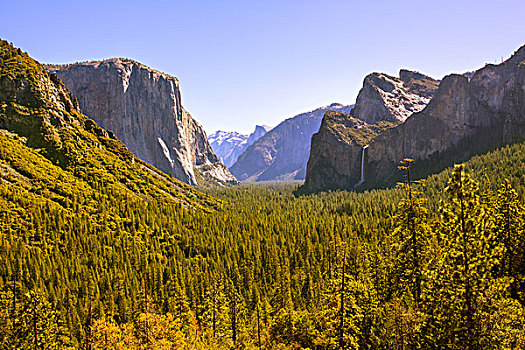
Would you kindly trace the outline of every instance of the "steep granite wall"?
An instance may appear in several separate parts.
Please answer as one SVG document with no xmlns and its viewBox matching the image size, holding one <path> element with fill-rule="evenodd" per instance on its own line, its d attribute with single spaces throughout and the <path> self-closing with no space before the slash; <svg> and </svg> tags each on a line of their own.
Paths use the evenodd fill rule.
<svg viewBox="0 0 525 350">
<path fill-rule="evenodd" d="M 163 199 L 168 203 L 179 203 L 188 208 L 207 211 L 216 205 L 213 199 L 187 185 L 166 176 L 133 155 L 113 133 L 98 126 L 93 120 L 82 114 L 77 101 L 57 76 L 46 72 L 43 66 L 21 50 L 14 47 L 6 41 L 0 39 L 0 181 L 20 193 L 27 192 L 27 201 L 24 205 L 39 206 L 47 202 L 67 211 L 74 209 L 72 203 L 80 198 L 86 214 L 93 211 L 95 197 L 111 197 L 108 203 L 129 197 L 147 202 L 155 198 Z"/>
<path fill-rule="evenodd" d="M 314 192 L 320 189 L 326 190 L 345 189 L 350 189 L 361 186 L 361 175 L 367 172 L 361 167 L 368 160 L 368 151 L 363 152 L 363 148 L 367 146 L 375 137 L 397 124 L 391 122 L 381 121 L 375 124 L 369 124 L 346 113 L 327 111 L 324 116 L 319 131 L 313 135 L 310 156 L 307 166 L 307 175 L 302 189 L 303 193 Z"/>
<path fill-rule="evenodd" d="M 444 78 L 434 98 L 423 111 L 410 117 L 405 123 L 378 136 L 370 145 L 368 166 L 370 175 L 369 187 L 379 184 L 392 184 L 398 177 L 395 168 L 399 161 L 407 157 L 415 159 L 415 174 L 420 177 L 440 170 L 456 162 L 462 162 L 475 155 L 489 151 L 505 144 L 525 139 L 525 47 L 521 47 L 510 59 L 499 65 L 490 64 L 476 71 L 470 79 L 463 75 L 452 74 Z"/>
<path fill-rule="evenodd" d="M 360 180 L 360 173 L 351 170 L 360 168 L 362 152 L 362 148 L 368 138 L 366 135 L 368 132 L 368 124 L 358 119 L 352 117 L 348 114 L 329 111 L 325 113 L 319 131 L 312 136 L 312 144 L 311 153 L 316 155 L 310 157 L 307 166 L 307 175 L 315 171 L 316 176 L 307 176 L 305 182 L 304 188 L 313 188 L 334 189 L 347 188 L 349 184 L 354 185 Z M 351 133 L 358 133 L 366 137 L 362 140 L 358 141 L 358 137 L 352 137 Z M 334 159 L 334 154 L 339 155 Z"/>
<path fill-rule="evenodd" d="M 415 177 L 423 177 L 458 162 L 462 162 L 475 155 L 489 151 L 505 144 L 525 139 L 525 45 L 505 62 L 499 65 L 488 64 L 470 76 L 453 74 L 445 77 L 426 108 L 409 116 L 405 122 L 381 132 L 370 141 L 365 162 L 366 179 L 363 186 L 367 188 L 392 185 L 401 178 L 396 166 L 405 157 L 416 159 L 413 165 Z M 309 165 L 304 191 L 313 192 L 327 189 L 356 187 L 353 183 L 360 170 L 355 168 L 357 153 L 342 150 L 339 154 L 334 151 L 328 163 L 333 164 L 339 162 L 339 158 L 351 156 L 347 173 L 339 174 L 335 172 L 329 174 Z M 310 161 L 315 163 L 317 155 L 313 150 L 321 147 L 315 144 L 319 140 L 313 137 Z M 348 140 L 341 140 L 342 143 L 349 144 Z"/>
<path fill-rule="evenodd" d="M 198 184 L 198 178 L 204 178 L 221 183 L 237 182 L 224 165 L 219 162 L 208 143 L 204 130 L 182 106 L 178 78 L 162 73 L 129 59 L 109 59 L 104 61 L 92 62 L 60 66 L 46 66 L 48 71 L 60 77 L 66 86 L 78 100 L 82 111 L 105 129 L 113 131 L 122 142 L 139 158 L 182 181 L 194 185 Z"/>
<path fill-rule="evenodd" d="M 398 123 L 403 122 L 412 114 L 420 111 L 428 104 L 440 82 L 420 73 L 406 70 L 401 70 L 398 78 L 382 73 L 373 73 L 365 77 L 362 88 L 357 98 L 355 107 L 351 113 L 352 116 L 363 120 L 369 123 L 375 123 L 379 121 L 386 121 Z"/>
<path fill-rule="evenodd" d="M 361 148 L 367 145 L 373 138 L 396 125 L 405 121 L 410 115 L 423 109 L 429 102 L 437 88 L 439 82 L 423 74 L 407 70 L 401 70 L 399 79 L 382 73 L 373 73 L 365 77 L 362 88 L 358 95 L 356 104 L 349 115 L 328 113 L 324 117 L 319 132 L 312 137 L 310 153 L 303 192 L 313 192 L 328 189 L 350 189 L 364 184 L 360 179 L 363 153 Z"/>
</svg>

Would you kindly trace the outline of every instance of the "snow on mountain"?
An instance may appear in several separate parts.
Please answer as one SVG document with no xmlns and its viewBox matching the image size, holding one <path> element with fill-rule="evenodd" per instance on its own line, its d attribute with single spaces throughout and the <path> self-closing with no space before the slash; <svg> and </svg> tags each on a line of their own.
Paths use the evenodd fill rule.
<svg viewBox="0 0 525 350">
<path fill-rule="evenodd" d="M 232 166 L 236 162 L 238 158 L 244 151 L 244 150 L 269 131 L 271 127 L 264 125 L 257 125 L 254 131 L 249 135 L 241 134 L 237 132 L 231 132 L 218 130 L 208 137 L 208 141 L 213 151 L 219 158 L 222 163 L 228 167 Z"/>
<path fill-rule="evenodd" d="M 333 103 L 308 112 L 299 114 L 285 120 L 261 137 L 251 146 L 246 149 L 229 169 L 241 181 L 284 181 L 305 179 L 306 167 L 309 156 L 312 135 L 318 131 L 325 112 L 329 110 L 349 113 L 354 106 L 337 103 Z"/>
</svg>

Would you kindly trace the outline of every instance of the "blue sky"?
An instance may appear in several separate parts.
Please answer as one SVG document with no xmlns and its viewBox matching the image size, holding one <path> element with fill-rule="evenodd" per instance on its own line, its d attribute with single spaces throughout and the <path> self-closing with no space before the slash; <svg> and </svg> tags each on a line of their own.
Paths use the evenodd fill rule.
<svg viewBox="0 0 525 350">
<path fill-rule="evenodd" d="M 12 42 L 43 63 L 64 63 L 113 57 L 128 57 L 178 77 L 181 83 L 183 104 L 209 133 L 217 129 L 250 132 L 256 124 L 276 125 L 287 117 L 333 102 L 354 103 L 364 77 L 370 72 L 379 71 L 397 75 L 400 68 L 414 69 L 438 78 L 450 73 L 476 69 L 488 62 L 499 62 L 525 43 L 525 1 L 370 1 L 248 0 L 124 1 L 62 1 L 0 0 L 0 37 Z"/>
</svg>

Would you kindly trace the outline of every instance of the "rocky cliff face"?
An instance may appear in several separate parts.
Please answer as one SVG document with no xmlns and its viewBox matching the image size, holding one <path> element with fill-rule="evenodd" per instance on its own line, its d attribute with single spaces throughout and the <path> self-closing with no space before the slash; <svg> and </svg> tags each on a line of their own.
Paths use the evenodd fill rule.
<svg viewBox="0 0 525 350">
<path fill-rule="evenodd" d="M 313 135 L 311 145 L 311 151 L 307 166 L 305 183 L 303 187 L 303 192 L 312 192 L 327 189 L 349 189 L 363 185 L 361 168 L 362 160 L 368 153 L 362 150 L 372 139 L 384 131 L 406 120 L 410 115 L 421 110 L 427 105 L 437 89 L 439 81 L 417 72 L 406 70 L 401 70 L 398 78 L 381 73 L 372 73 L 364 79 L 363 86 L 358 95 L 355 106 L 351 111 L 349 115 L 326 113 L 318 133 Z"/>
<path fill-rule="evenodd" d="M 381 73 L 373 73 L 367 76 L 364 80 L 363 86 L 359 93 L 355 107 L 351 113 L 352 116 L 363 120 L 369 123 L 375 123 L 379 121 L 386 121 L 399 123 L 404 121 L 412 114 L 420 111 L 428 104 L 439 84 L 439 82 L 431 78 L 420 73 L 401 69 L 399 78 L 394 77 Z"/>
<path fill-rule="evenodd" d="M 389 184 L 397 179 L 395 165 L 403 158 L 409 157 L 415 159 L 416 173 L 420 177 L 439 170 L 456 162 L 462 162 L 474 155 L 486 152 L 508 143 L 525 139 L 525 45 L 505 62 L 499 65 L 490 64 L 476 71 L 469 80 L 468 76 L 453 74 L 444 78 L 438 90 L 426 109 L 410 118 L 403 124 L 377 137 L 370 145 L 368 168 L 371 176 L 369 186 L 377 184 Z"/>
<path fill-rule="evenodd" d="M 217 131 L 208 137 L 209 144 L 222 163 L 228 167 L 230 167 L 236 162 L 238 158 L 244 151 L 248 147 L 269 131 L 271 127 L 264 125 L 257 125 L 254 131 L 249 135 L 241 134 L 237 132 Z"/>
<path fill-rule="evenodd" d="M 350 189 L 360 186 L 366 178 L 366 174 L 362 165 L 366 163 L 368 156 L 368 144 L 376 137 L 386 130 L 395 126 L 394 122 L 380 121 L 374 124 L 369 124 L 346 113 L 327 111 L 324 116 L 319 131 L 312 136 L 311 153 L 307 166 L 307 174 L 302 191 L 306 193 L 320 190 Z"/>
<path fill-rule="evenodd" d="M 113 131 L 116 135 L 136 156 L 166 173 L 184 182 L 194 185 L 198 185 L 198 179 L 205 179 L 220 183 L 232 183 L 236 181 L 223 164 L 221 164 L 209 145 L 203 129 L 182 106 L 178 79 L 174 77 L 161 73 L 129 59 L 109 59 L 104 61 L 83 63 L 61 66 L 46 66 L 48 71 L 57 75 L 77 99 L 82 111 L 105 129 Z"/>
<path fill-rule="evenodd" d="M 250 146 L 272 129 L 270 126 L 264 125 L 256 125 L 255 130 L 248 136 L 246 144 L 245 149 Z"/>
<path fill-rule="evenodd" d="M 462 162 L 474 155 L 489 151 L 507 143 L 523 140 L 525 136 L 525 45 L 505 62 L 499 65 L 487 65 L 470 76 L 453 74 L 444 78 L 434 96 L 426 108 L 412 115 L 403 123 L 388 129 L 376 136 L 369 144 L 364 166 L 366 177 L 363 185 L 368 188 L 393 184 L 401 177 L 396 168 L 403 158 L 415 158 L 414 173 L 415 177 L 422 177 L 458 162 Z M 361 171 L 356 165 L 355 155 L 348 159 L 348 166 L 343 175 L 350 180 L 346 180 L 341 174 L 324 174 L 317 168 L 309 167 L 304 191 L 309 192 L 322 190 L 328 188 L 355 188 L 354 180 Z M 334 156 L 329 159 L 328 164 L 337 164 L 339 158 L 348 155 L 344 152 L 335 155 L 335 147 L 343 147 L 337 143 L 333 144 Z M 311 162 L 317 155 L 312 151 Z M 321 147 L 313 144 L 312 149 Z"/>
<path fill-rule="evenodd" d="M 300 114 L 284 121 L 267 133 L 244 151 L 236 162 L 229 170 L 241 181 L 269 181 L 278 180 L 283 181 L 304 179 L 306 171 L 306 164 L 308 160 L 312 135 L 319 130 L 322 117 L 327 110 L 332 110 L 348 112 L 354 106 L 345 106 L 337 103 L 326 107 L 322 107 L 310 112 Z"/>
<path fill-rule="evenodd" d="M 72 203 L 79 200 L 87 211 L 91 212 L 95 198 L 110 198 L 108 203 L 125 198 L 133 198 L 148 201 L 154 198 L 181 203 L 185 207 L 208 210 L 215 200 L 187 185 L 170 178 L 134 156 L 114 134 L 101 128 L 91 119 L 82 114 L 77 101 L 57 76 L 50 74 L 37 62 L 28 55 L 5 41 L 0 39 L 0 182 L 17 191 L 27 191 L 28 199 L 27 205 L 41 205 L 48 202 L 68 210 L 74 209 Z"/>
</svg>

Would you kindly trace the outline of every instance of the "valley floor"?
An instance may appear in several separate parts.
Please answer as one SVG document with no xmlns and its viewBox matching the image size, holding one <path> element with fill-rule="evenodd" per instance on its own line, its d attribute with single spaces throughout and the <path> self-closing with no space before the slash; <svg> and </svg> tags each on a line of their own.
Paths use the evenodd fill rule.
<svg viewBox="0 0 525 350">
<path fill-rule="evenodd" d="M 269 349 L 408 349 L 423 348 L 520 349 L 525 347 L 525 213 L 523 201 L 525 192 L 525 144 L 516 144 L 470 160 L 466 164 L 430 177 L 424 184 L 405 184 L 396 189 L 355 192 L 332 192 L 306 196 L 295 195 L 298 184 L 243 185 L 206 191 L 216 199 L 213 210 L 190 210 L 161 201 L 119 197 L 98 189 L 101 197 L 89 203 L 79 194 L 57 206 L 43 189 L 31 189 L 27 194 L 3 180 L 0 184 L 0 340 L 1 348 L 37 348 L 132 349 L 264 348 Z"/>
</svg>

